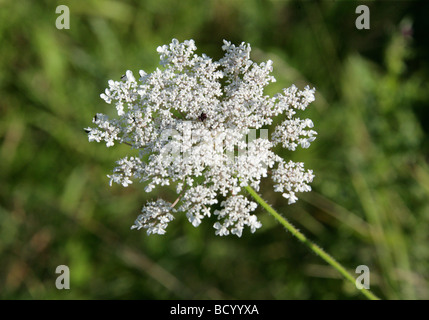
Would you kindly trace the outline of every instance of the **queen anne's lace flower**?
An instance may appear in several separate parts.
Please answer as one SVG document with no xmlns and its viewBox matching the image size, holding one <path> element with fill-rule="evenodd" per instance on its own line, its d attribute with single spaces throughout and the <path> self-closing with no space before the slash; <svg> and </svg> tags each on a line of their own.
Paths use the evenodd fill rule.
<svg viewBox="0 0 429 320">
<path fill-rule="evenodd" d="M 143 206 L 142 213 L 137 218 L 134 225 L 130 229 L 139 229 L 143 228 L 147 229 L 147 234 L 163 234 L 166 232 L 165 230 L 168 225 L 168 223 L 174 219 L 174 216 L 170 213 L 175 211 L 171 206 L 171 204 L 161 199 L 155 202 L 148 202 L 144 208 Z"/>
<path fill-rule="evenodd" d="M 225 57 L 215 62 L 208 56 L 195 54 L 196 47 L 193 39 L 182 43 L 173 38 L 171 44 L 158 47 L 162 68 L 148 74 L 141 70 L 138 82 L 130 70 L 118 81 L 109 80 L 109 88 L 100 96 L 109 104 L 115 104 L 118 118 L 112 119 L 98 112 L 93 121 L 95 128 L 86 128 L 90 141 L 105 142 L 108 148 L 117 142 L 127 144 L 137 150 L 136 154 L 119 160 L 110 177 L 110 185 L 114 182 L 127 186 L 134 180 L 147 183 L 144 191 L 149 192 L 158 186 L 173 185 L 179 196 L 173 204 L 160 200 L 145 205 L 132 228 L 145 228 L 148 233 L 164 234 L 168 223 L 172 221 L 176 212 L 185 212 L 188 219 L 196 228 L 204 218 L 214 214 L 219 221 L 213 224 L 217 235 L 233 234 L 241 236 L 245 225 L 253 232 L 262 226 L 257 217 L 251 214 L 257 207 L 256 203 L 248 200 L 243 193 L 243 187 L 250 186 L 258 190 L 262 178 L 272 175 L 275 191 L 281 192 L 290 204 L 297 201 L 296 193 L 309 191 L 314 176 L 311 170 L 306 171 L 301 163 L 287 162 L 272 151 L 277 144 L 292 151 L 299 147 L 308 148 L 316 135 L 312 120 L 295 117 L 297 110 L 304 110 L 314 99 L 315 90 L 308 87 L 301 91 L 294 85 L 273 97 L 264 94 L 264 88 L 276 79 L 272 75 L 272 61 L 258 64 L 250 60 L 250 45 L 243 43 L 238 47 L 224 40 Z M 264 130 L 263 126 L 271 125 L 274 117 L 284 113 L 286 119 L 274 128 L 271 142 L 261 135 L 256 139 L 255 130 Z M 219 206 L 213 211 L 212 205 Z"/>
</svg>

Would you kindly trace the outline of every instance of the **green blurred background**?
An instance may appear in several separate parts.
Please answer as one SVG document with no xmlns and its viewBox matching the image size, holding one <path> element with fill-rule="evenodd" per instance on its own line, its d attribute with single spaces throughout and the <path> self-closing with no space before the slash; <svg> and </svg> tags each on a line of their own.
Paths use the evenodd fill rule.
<svg viewBox="0 0 429 320">
<path fill-rule="evenodd" d="M 291 153 L 283 152 L 282 156 L 303 162 L 315 171 L 314 191 L 300 196 L 298 203 L 288 207 L 286 199 L 273 192 L 270 180 L 264 181 L 261 191 L 264 198 L 306 234 L 353 272 L 358 265 L 367 265 L 371 272 L 371 289 L 383 299 L 429 299 L 429 221 L 428 108 L 429 94 L 428 35 L 429 7 L 427 1 L 365 2 L 371 13 L 371 30 L 357 30 L 355 9 L 362 1 L 270 1 L 254 0 L 170 1 L 160 0 L 56 1 L 2 0 L 0 6 L 0 299 L 364 299 L 352 285 L 344 282 L 339 274 L 301 244 L 259 207 L 257 213 L 264 226 L 252 235 L 247 229 L 242 238 L 215 236 L 210 219 L 195 229 L 183 215 L 172 221 L 165 236 L 151 236 L 129 229 L 145 202 L 158 196 L 173 200 L 174 190 L 165 189 L 158 193 L 146 194 L 141 184 L 109 187 L 107 177 L 117 160 L 128 152 L 125 145 L 107 149 L 103 144 L 89 143 L 83 128 L 90 126 L 95 112 L 109 113 L 112 107 L 99 98 L 109 79 L 118 80 L 127 69 L 153 71 L 158 65 L 157 46 L 168 43 L 173 39 L 195 39 L 198 50 L 218 59 L 222 56 L 222 38 L 238 44 L 244 41 L 252 45 L 252 59 L 258 62 L 273 59 L 276 82 L 267 89 L 271 94 L 294 83 L 302 89 L 307 83 L 317 88 L 316 100 L 302 116 L 312 118 L 319 136 L 309 149 Z M 71 13 L 69 30 L 56 30 L 56 5 L 67 4 Z M 70 266 L 71 290 L 56 290 L 57 265 Z"/>
</svg>

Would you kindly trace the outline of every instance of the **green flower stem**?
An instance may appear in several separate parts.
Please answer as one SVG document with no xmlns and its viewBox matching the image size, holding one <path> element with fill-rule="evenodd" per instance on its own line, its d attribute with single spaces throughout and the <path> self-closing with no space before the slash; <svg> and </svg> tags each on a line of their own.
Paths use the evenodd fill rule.
<svg viewBox="0 0 429 320">
<path fill-rule="evenodd" d="M 355 286 L 355 278 L 338 262 L 322 249 L 317 245 L 311 241 L 302 233 L 287 220 L 277 212 L 266 202 L 260 197 L 254 189 L 249 186 L 245 186 L 246 189 L 252 197 L 280 223 L 297 238 L 306 245 L 314 252 L 339 272 L 350 282 Z M 370 291 L 364 288 L 359 290 L 369 299 L 374 300 L 378 300 L 380 299 Z"/>
</svg>

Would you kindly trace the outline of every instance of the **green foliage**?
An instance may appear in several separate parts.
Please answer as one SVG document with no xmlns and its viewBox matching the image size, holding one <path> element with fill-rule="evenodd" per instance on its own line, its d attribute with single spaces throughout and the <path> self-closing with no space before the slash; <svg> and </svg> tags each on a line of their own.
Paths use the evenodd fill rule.
<svg viewBox="0 0 429 320">
<path fill-rule="evenodd" d="M 109 112 L 109 107 L 99 97 L 110 79 L 119 79 L 126 69 L 153 71 L 158 65 L 157 46 L 168 43 L 173 37 L 182 40 L 193 38 L 200 51 L 219 58 L 223 38 L 236 42 L 251 42 L 254 61 L 272 59 L 277 82 L 269 88 L 273 93 L 294 83 L 301 88 L 308 82 L 317 88 L 316 102 L 307 110 L 320 135 L 309 149 L 294 153 L 293 157 L 315 170 L 314 192 L 303 195 L 298 203 L 291 206 L 264 181 L 262 196 L 275 208 L 353 272 L 358 265 L 365 264 L 371 269 L 371 290 L 384 299 L 428 299 L 429 250 L 427 224 L 429 220 L 429 166 L 427 160 L 428 66 L 420 60 L 428 51 L 420 32 L 426 27 L 417 2 L 371 3 L 371 30 L 356 30 L 354 24 L 356 3 L 352 1 L 206 1 L 73 1 L 62 3 L 23 0 L 0 2 L 0 160 L 0 298 L 7 299 L 348 299 L 362 298 L 331 269 L 288 234 L 262 208 L 257 212 L 264 226 L 254 234 L 246 233 L 242 238 L 214 236 L 211 222 L 194 229 L 182 215 L 171 223 L 166 235 L 147 237 L 145 233 L 129 230 L 145 201 L 159 197 L 173 200 L 174 192 L 167 189 L 147 195 L 141 185 L 109 187 L 107 177 L 119 157 L 128 151 L 125 145 L 111 148 L 89 142 L 83 128 L 89 126 L 95 112 Z M 71 30 L 55 29 L 55 7 L 60 4 L 68 4 L 71 14 Z M 71 274 L 71 290 L 55 289 L 55 267 L 62 264 L 69 265 Z M 406 31 L 415 27 L 415 34 L 409 35 Z M 293 156 L 285 151 L 283 157 Z"/>
</svg>

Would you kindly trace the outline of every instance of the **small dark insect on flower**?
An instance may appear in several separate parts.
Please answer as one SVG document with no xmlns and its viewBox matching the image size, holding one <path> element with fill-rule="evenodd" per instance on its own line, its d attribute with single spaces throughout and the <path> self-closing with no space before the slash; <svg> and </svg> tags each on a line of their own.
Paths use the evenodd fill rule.
<svg viewBox="0 0 429 320">
<path fill-rule="evenodd" d="M 97 121 L 97 115 L 98 114 L 94 115 L 93 120 L 93 122 Z"/>
<path fill-rule="evenodd" d="M 199 118 L 203 123 L 207 118 L 207 117 L 206 113 L 203 112 L 199 117 Z"/>
<path fill-rule="evenodd" d="M 127 77 L 126 74 L 125 74 L 121 76 L 121 80 L 124 81 L 128 78 Z"/>
</svg>

